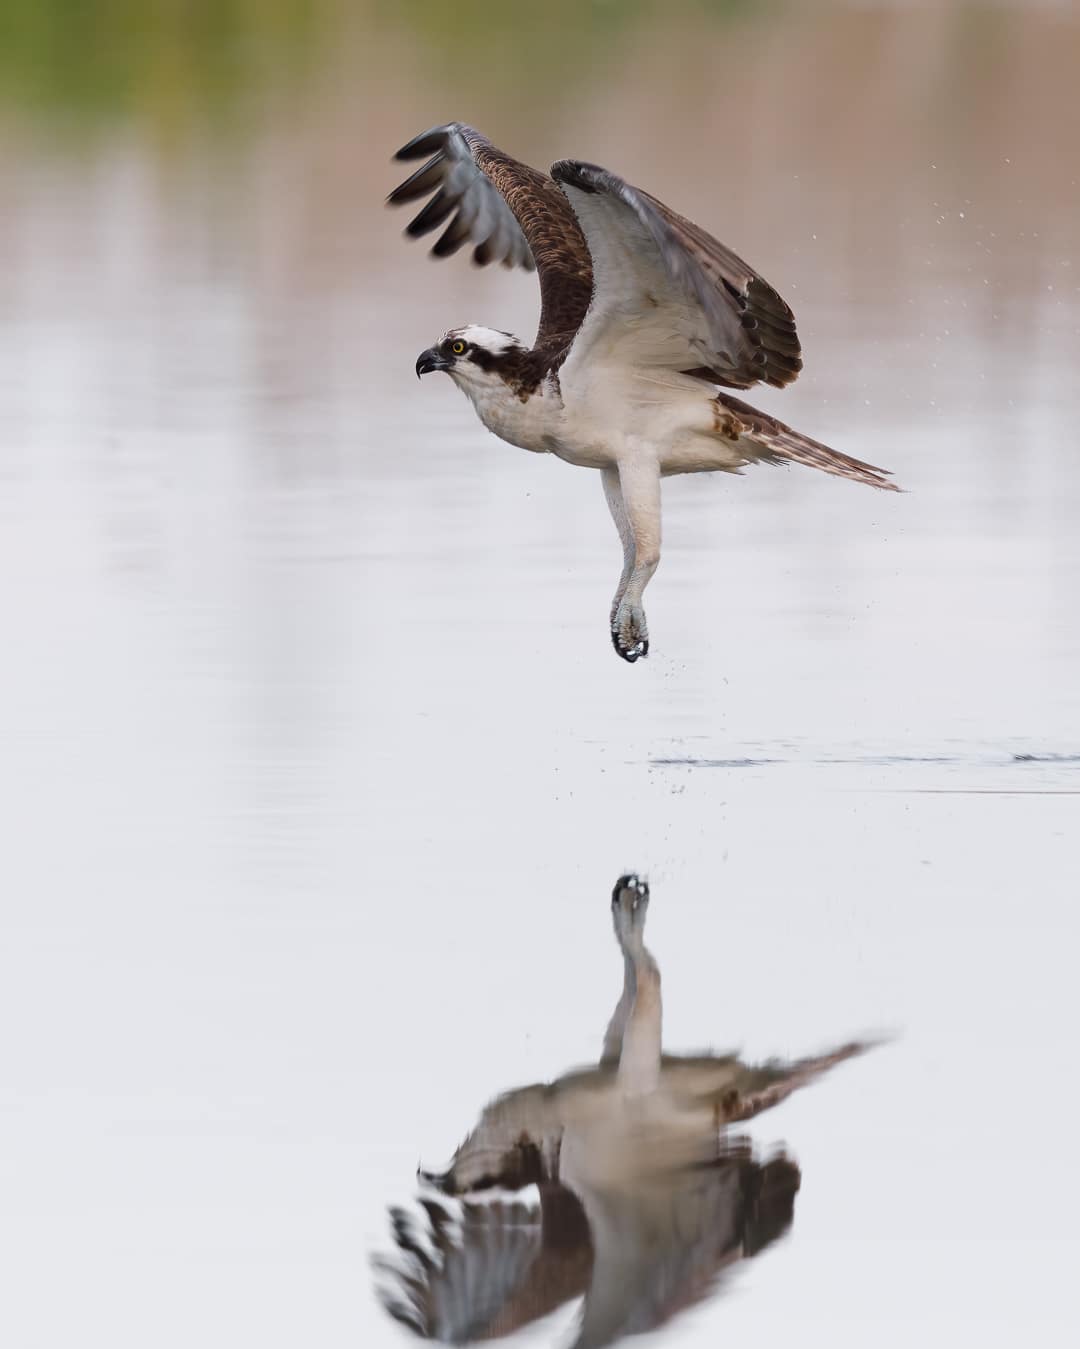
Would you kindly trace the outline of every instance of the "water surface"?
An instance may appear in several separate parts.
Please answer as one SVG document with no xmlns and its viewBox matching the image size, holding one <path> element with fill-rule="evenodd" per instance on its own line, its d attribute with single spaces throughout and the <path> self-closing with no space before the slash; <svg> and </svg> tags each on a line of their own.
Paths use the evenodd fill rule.
<svg viewBox="0 0 1080 1349">
<path fill-rule="evenodd" d="M 591 1058 L 610 994 L 606 898 L 613 873 L 639 868 L 655 883 L 651 936 L 670 987 L 664 1033 L 672 1044 L 800 1056 L 861 1031 L 895 1030 L 896 1042 L 770 1115 L 764 1143 L 788 1140 L 804 1176 L 792 1234 L 670 1335 L 689 1346 L 730 1338 L 838 1344 L 1066 1342 L 1076 1255 L 1073 1048 L 1080 742 L 1080 471 L 1077 466 L 1080 190 L 1070 160 L 1080 26 L 1058 5 L 644 7 L 617 23 L 583 22 L 545 64 L 526 31 L 370 4 L 321 14 L 303 42 L 231 36 L 220 86 L 148 60 L 187 49 L 155 30 L 111 76 L 87 44 L 101 99 L 4 65 L 0 279 L 0 807 L 3 813 L 0 1100 L 5 1343 L 351 1345 L 394 1341 L 367 1274 L 389 1202 L 409 1198 L 417 1162 L 445 1160 L 494 1083 L 544 1079 Z M 495 442 L 448 383 L 415 381 L 414 356 L 449 326 L 474 319 L 531 334 L 534 279 L 429 263 L 382 205 L 396 144 L 449 117 L 469 118 L 533 163 L 571 153 L 624 171 L 745 253 L 797 308 L 807 366 L 796 387 L 757 400 L 812 435 L 894 471 L 906 494 L 877 494 L 793 468 L 666 483 L 664 560 L 648 594 L 654 655 L 631 669 L 611 654 L 605 623 L 620 554 L 595 476 Z M 568 1334 L 572 1309 L 533 1340 Z"/>
</svg>

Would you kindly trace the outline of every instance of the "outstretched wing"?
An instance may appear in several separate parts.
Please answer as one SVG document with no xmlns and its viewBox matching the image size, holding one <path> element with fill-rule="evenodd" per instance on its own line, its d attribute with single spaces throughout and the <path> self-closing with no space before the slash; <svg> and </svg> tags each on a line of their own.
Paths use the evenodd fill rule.
<svg viewBox="0 0 1080 1349">
<path fill-rule="evenodd" d="M 648 194 L 598 166 L 564 159 L 552 166 L 552 177 L 562 185 L 579 220 L 591 253 L 595 282 L 594 300 L 574 349 L 575 363 L 596 347 L 622 344 L 638 363 L 675 369 L 737 389 L 763 382 L 781 387 L 794 381 L 802 367 L 801 350 L 792 310 L 774 289 L 734 252 Z"/>
<path fill-rule="evenodd" d="M 387 198 L 390 204 L 406 203 L 434 194 L 405 230 L 412 237 L 422 236 L 449 222 L 431 251 L 436 258 L 449 256 L 468 243 L 473 245 L 476 264 L 495 262 L 538 270 L 541 293 L 541 316 L 535 346 L 551 353 L 569 346 L 589 306 L 592 290 L 592 271 L 588 246 L 570 203 L 551 177 L 507 156 L 474 129 L 459 122 L 434 128 L 413 139 L 395 154 L 400 161 L 431 157 Z"/>
<path fill-rule="evenodd" d="M 386 1311 L 421 1337 L 457 1344 L 505 1336 L 551 1313 L 565 1302 L 585 1293 L 592 1270 L 592 1249 L 587 1224 L 579 1203 L 570 1192 L 556 1186 L 554 1192 L 541 1190 L 541 1207 L 518 1202 L 466 1203 L 455 1210 L 429 1199 L 420 1201 L 428 1219 L 426 1225 L 397 1208 L 390 1213 L 398 1258 L 376 1258 L 375 1265 L 381 1278 L 378 1291 Z"/>
<path fill-rule="evenodd" d="M 420 1171 L 424 1180 L 449 1195 L 465 1195 L 492 1188 L 515 1190 L 556 1179 L 564 1126 L 560 1087 L 537 1084 L 508 1092 L 496 1098 L 485 1108 L 478 1122 L 456 1151 L 448 1169 L 441 1173 Z"/>
</svg>

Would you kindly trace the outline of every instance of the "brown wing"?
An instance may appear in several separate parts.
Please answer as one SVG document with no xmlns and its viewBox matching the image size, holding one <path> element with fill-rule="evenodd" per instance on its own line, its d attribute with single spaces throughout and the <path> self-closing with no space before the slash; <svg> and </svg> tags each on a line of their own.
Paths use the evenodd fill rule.
<svg viewBox="0 0 1080 1349">
<path fill-rule="evenodd" d="M 419 1172 L 424 1180 L 449 1195 L 464 1195 L 495 1187 L 514 1190 L 556 1178 L 564 1126 L 562 1098 L 559 1085 L 536 1084 L 504 1093 L 486 1106 L 477 1124 L 458 1147 L 448 1169 L 443 1173 Z"/>
<path fill-rule="evenodd" d="M 454 1210 L 429 1198 L 421 1201 L 428 1222 L 398 1209 L 391 1210 L 391 1222 L 398 1258 L 376 1258 L 378 1294 L 387 1312 L 422 1338 L 456 1344 L 500 1338 L 536 1321 L 587 1291 L 594 1257 L 587 1223 L 579 1201 L 563 1186 L 542 1187 L 540 1207 L 519 1202 L 467 1203 Z"/>
<path fill-rule="evenodd" d="M 793 382 L 802 367 L 801 350 L 792 311 L 776 291 L 733 251 L 647 193 L 594 165 L 564 159 L 552 166 L 552 177 L 563 185 L 580 222 L 593 259 L 596 294 L 581 345 L 590 346 L 590 331 L 632 318 L 638 352 L 648 350 L 655 361 L 708 380 L 742 389 L 762 381 L 780 387 Z"/>
<path fill-rule="evenodd" d="M 450 221 L 431 251 L 437 258 L 451 255 L 468 243 L 474 245 L 474 261 L 480 265 L 495 262 L 538 270 L 541 294 L 541 315 L 535 346 L 552 352 L 570 344 L 588 308 L 592 292 L 592 270 L 588 246 L 570 203 L 551 177 L 507 156 L 471 127 L 457 122 L 434 128 L 413 139 L 395 154 L 400 161 L 431 157 L 387 198 L 393 206 L 435 194 L 405 229 L 410 236 L 419 237 Z"/>
<path fill-rule="evenodd" d="M 709 1296 L 733 1265 L 760 1252 L 790 1228 L 801 1177 L 797 1165 L 781 1153 L 762 1165 L 746 1140 L 735 1140 L 715 1159 L 649 1176 L 647 1169 L 624 1186 L 584 1194 L 584 1209 L 591 1226 L 595 1251 L 593 1278 L 584 1302 L 581 1325 L 572 1349 L 600 1349 L 626 1336 L 656 1329 Z"/>
</svg>

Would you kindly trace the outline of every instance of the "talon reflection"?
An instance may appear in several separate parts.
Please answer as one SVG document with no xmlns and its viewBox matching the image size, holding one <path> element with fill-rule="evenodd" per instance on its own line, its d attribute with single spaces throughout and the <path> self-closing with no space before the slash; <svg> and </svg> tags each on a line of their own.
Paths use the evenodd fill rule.
<svg viewBox="0 0 1080 1349">
<path fill-rule="evenodd" d="M 554 1082 L 507 1091 L 487 1106 L 443 1173 L 420 1173 L 445 1198 L 423 1195 L 416 1215 L 390 1210 L 398 1259 L 376 1261 L 383 1280 L 379 1293 L 389 1313 L 423 1337 L 458 1344 L 508 1335 L 576 1297 L 585 1297 L 574 1349 L 591 1349 L 659 1326 L 710 1293 L 727 1267 L 762 1250 L 791 1226 L 800 1170 L 782 1151 L 762 1161 L 746 1139 L 729 1136 L 726 1125 L 751 1118 L 869 1045 L 853 1042 L 809 1059 L 749 1066 L 733 1055 L 671 1055 L 662 1053 L 660 971 L 643 938 L 650 888 L 639 876 L 620 876 L 612 896 L 613 927 L 624 961 L 624 985 L 604 1037 L 599 1067 L 571 1071 Z M 486 1189 L 517 1190 L 536 1184 L 540 1203 L 474 1197 Z"/>
</svg>

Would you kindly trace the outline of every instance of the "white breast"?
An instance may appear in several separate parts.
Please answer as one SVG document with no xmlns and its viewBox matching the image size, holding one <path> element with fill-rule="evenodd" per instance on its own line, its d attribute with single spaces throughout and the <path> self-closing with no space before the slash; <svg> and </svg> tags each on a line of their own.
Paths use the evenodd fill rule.
<svg viewBox="0 0 1080 1349">
<path fill-rule="evenodd" d="M 511 390 L 499 376 L 475 372 L 470 378 L 457 381 L 469 398 L 486 428 L 509 443 L 534 452 L 551 452 L 561 427 L 563 409 L 561 397 L 551 385 L 544 385 L 524 400 Z"/>
</svg>

